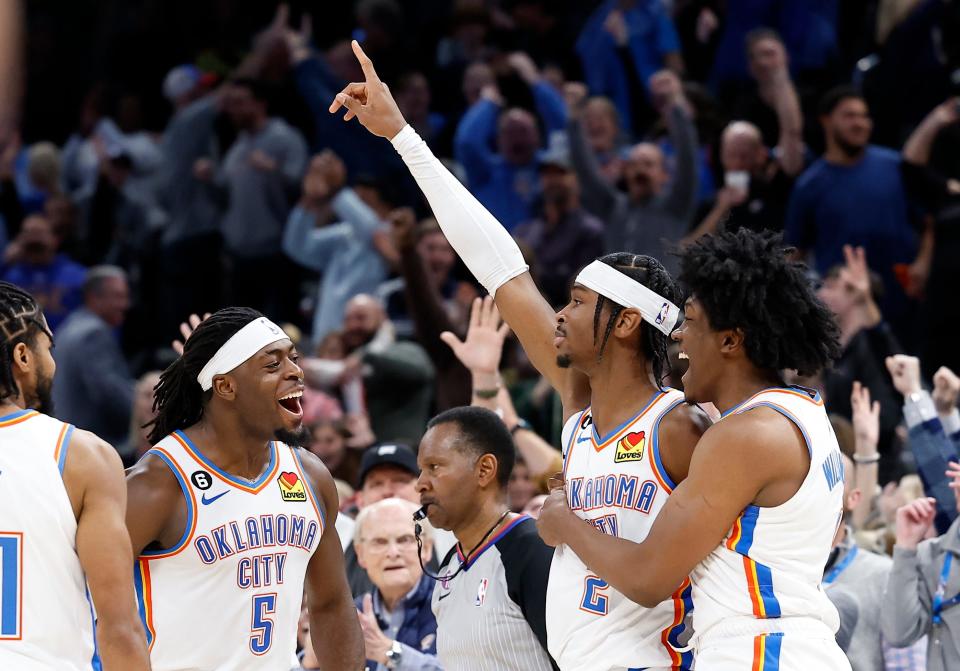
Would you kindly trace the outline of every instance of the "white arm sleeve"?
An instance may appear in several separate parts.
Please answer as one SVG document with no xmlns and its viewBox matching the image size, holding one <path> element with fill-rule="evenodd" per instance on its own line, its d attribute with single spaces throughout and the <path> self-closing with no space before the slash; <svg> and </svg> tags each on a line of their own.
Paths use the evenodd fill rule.
<svg viewBox="0 0 960 671">
<path fill-rule="evenodd" d="M 411 126 L 406 125 L 391 141 L 425 195 L 443 232 L 452 246 L 479 282 L 494 296 L 499 287 L 528 270 L 519 248 L 511 236 L 496 219 L 441 163 Z"/>
</svg>

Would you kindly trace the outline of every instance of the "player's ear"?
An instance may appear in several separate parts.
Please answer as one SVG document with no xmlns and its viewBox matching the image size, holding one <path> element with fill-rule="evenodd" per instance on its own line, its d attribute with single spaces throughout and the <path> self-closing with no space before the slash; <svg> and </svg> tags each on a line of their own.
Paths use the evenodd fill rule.
<svg viewBox="0 0 960 671">
<path fill-rule="evenodd" d="M 743 348 L 745 343 L 745 334 L 741 328 L 720 331 L 720 347 L 721 353 L 728 354 L 732 354 L 738 350 Z"/>
<path fill-rule="evenodd" d="M 236 396 L 236 381 L 234 377 L 230 375 L 223 375 L 214 377 L 212 388 L 215 394 L 227 400 L 234 400 Z"/>
<path fill-rule="evenodd" d="M 624 337 L 638 331 L 642 322 L 642 317 L 639 311 L 633 308 L 628 308 L 621 311 L 617 318 L 615 329 L 615 336 Z"/>
<path fill-rule="evenodd" d="M 32 364 L 33 360 L 33 353 L 25 342 L 17 342 L 14 346 L 11 353 L 12 369 L 21 373 L 26 373 Z"/>
</svg>

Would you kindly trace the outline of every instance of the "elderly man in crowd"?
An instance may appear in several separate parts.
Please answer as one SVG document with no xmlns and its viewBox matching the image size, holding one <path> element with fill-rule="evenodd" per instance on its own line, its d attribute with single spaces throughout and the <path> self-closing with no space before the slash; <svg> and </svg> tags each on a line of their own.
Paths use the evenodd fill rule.
<svg viewBox="0 0 960 671">
<path fill-rule="evenodd" d="M 360 565 L 365 568 L 374 588 L 356 599 L 366 647 L 367 669 L 378 671 L 386 669 L 402 669 L 430 671 L 442 669 L 436 658 L 436 620 L 431 609 L 433 580 L 423 573 L 420 562 L 429 560 L 432 552 L 432 528 L 422 522 L 422 549 L 418 549 L 412 517 L 418 507 L 415 503 L 400 498 L 387 498 L 364 508 L 356 520 L 354 543 Z"/>
</svg>

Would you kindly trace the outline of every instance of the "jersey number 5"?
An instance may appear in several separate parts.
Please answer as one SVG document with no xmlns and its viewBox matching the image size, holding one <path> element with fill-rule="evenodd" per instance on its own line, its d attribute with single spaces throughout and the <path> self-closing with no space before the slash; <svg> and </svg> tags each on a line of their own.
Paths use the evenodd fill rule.
<svg viewBox="0 0 960 671">
<path fill-rule="evenodd" d="M 0 532 L 0 640 L 20 640 L 22 636 L 21 626 L 22 608 L 22 572 L 23 534 L 19 532 Z"/>
<path fill-rule="evenodd" d="M 607 615 L 608 600 L 608 596 L 604 593 L 609 587 L 608 583 L 596 576 L 589 575 L 585 579 L 584 591 L 580 607 L 584 611 L 603 616 Z"/>
<path fill-rule="evenodd" d="M 250 649 L 253 654 L 259 656 L 266 654 L 272 646 L 274 622 L 269 616 L 275 614 L 277 598 L 276 592 L 271 594 L 256 595 L 252 597 L 252 631 L 249 644 Z"/>
</svg>

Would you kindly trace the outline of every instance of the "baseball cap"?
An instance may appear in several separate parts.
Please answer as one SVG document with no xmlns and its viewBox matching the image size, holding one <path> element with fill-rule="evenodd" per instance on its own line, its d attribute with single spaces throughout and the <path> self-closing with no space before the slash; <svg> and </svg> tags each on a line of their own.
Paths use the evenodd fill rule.
<svg viewBox="0 0 960 671">
<path fill-rule="evenodd" d="M 409 472 L 415 476 L 419 476 L 420 470 L 417 464 L 416 455 L 410 447 L 404 444 L 396 443 L 382 443 L 369 448 L 363 453 L 359 471 L 358 488 L 362 488 L 366 477 L 372 470 L 380 466 L 387 465 L 396 466 Z"/>
<path fill-rule="evenodd" d="M 169 71 L 166 76 L 163 83 L 163 94 L 168 100 L 173 101 L 189 92 L 200 83 L 202 73 L 196 66 L 188 64 L 176 66 Z"/>
</svg>

